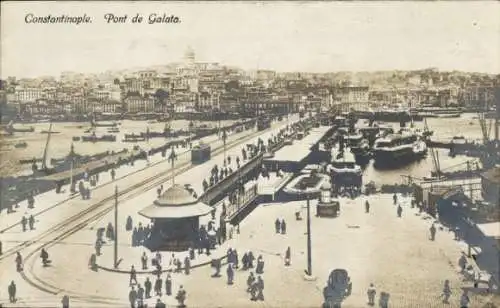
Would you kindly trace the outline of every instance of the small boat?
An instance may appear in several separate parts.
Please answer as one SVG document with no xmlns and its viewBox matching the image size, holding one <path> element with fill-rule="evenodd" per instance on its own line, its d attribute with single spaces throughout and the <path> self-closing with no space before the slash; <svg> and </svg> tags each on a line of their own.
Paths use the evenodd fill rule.
<svg viewBox="0 0 500 308">
<path fill-rule="evenodd" d="M 25 142 L 21 142 L 17 143 L 13 146 L 16 148 L 27 148 L 28 146 L 29 145 Z"/>
</svg>

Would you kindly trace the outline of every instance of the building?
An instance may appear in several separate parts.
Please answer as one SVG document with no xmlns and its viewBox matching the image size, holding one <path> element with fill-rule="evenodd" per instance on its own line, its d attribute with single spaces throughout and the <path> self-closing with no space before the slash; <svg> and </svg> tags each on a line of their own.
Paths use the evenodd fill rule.
<svg viewBox="0 0 500 308">
<path fill-rule="evenodd" d="M 151 250 L 184 251 L 191 247 L 194 247 L 198 240 L 199 230 L 199 217 L 206 215 L 212 211 L 212 207 L 205 204 L 193 197 L 193 195 L 182 186 L 177 184 L 169 188 L 151 205 L 139 211 L 139 214 L 154 221 L 150 239 L 148 239 L 148 245 Z"/>
<path fill-rule="evenodd" d="M 155 101 L 153 97 L 143 97 L 139 95 L 130 95 L 124 99 L 124 103 L 126 112 L 131 113 L 149 113 L 154 112 L 155 108 Z"/>
</svg>

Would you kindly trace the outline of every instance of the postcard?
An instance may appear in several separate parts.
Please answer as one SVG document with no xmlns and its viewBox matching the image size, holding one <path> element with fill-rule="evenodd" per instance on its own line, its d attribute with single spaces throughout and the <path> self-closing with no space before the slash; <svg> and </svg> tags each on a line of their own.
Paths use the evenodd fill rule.
<svg viewBox="0 0 500 308">
<path fill-rule="evenodd" d="M 500 307 L 500 124 L 500 3 L 496 1 L 204 1 L 5 1 L 1 3 L 0 152 L 0 307 L 74 307 L 97 308 L 105 307 L 349 308 Z"/>
</svg>

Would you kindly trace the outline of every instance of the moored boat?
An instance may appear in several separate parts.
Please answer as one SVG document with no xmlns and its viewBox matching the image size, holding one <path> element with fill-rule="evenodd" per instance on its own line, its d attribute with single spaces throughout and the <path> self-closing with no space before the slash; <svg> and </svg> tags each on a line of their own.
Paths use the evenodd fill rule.
<svg viewBox="0 0 500 308">
<path fill-rule="evenodd" d="M 375 166 L 388 166 L 403 165 L 417 160 L 423 157 L 427 152 L 427 148 L 426 144 L 419 136 L 414 133 L 408 133 L 404 132 L 401 134 L 390 134 L 382 138 L 376 140 L 373 150 L 375 161 Z"/>
<path fill-rule="evenodd" d="M 332 158 L 331 163 L 328 167 L 329 171 L 331 175 L 332 182 L 336 187 L 353 186 L 359 187 L 362 183 L 362 170 L 360 166 L 356 164 L 356 160 L 354 154 L 349 151 L 349 149 L 345 149 L 342 152 L 340 149 L 334 148 L 331 153 Z"/>
</svg>

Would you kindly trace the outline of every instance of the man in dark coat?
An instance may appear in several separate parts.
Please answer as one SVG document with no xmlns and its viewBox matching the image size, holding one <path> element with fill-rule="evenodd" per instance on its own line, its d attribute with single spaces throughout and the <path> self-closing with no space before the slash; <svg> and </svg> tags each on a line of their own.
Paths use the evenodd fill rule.
<svg viewBox="0 0 500 308">
<path fill-rule="evenodd" d="M 184 260 L 184 266 L 185 274 L 188 275 L 190 274 L 190 270 L 191 266 L 189 257 L 187 255 Z M 180 263 L 180 260 L 177 262 Z"/>
<path fill-rule="evenodd" d="M 68 295 L 64 295 L 61 301 L 62 305 L 62 308 L 69 308 L 69 301 L 70 303 L 69 297 Z"/>
<path fill-rule="evenodd" d="M 281 234 L 286 234 L 286 223 L 284 219 L 282 219 L 281 224 Z"/>
<path fill-rule="evenodd" d="M 137 298 L 137 293 L 133 286 L 129 293 L 129 300 L 130 306 L 131 308 L 135 308 L 135 306 Z"/>
<path fill-rule="evenodd" d="M 432 224 L 430 228 L 430 238 L 433 242 L 435 240 L 436 230 L 436 228 L 434 224 Z"/>
<path fill-rule="evenodd" d="M 184 290 L 182 284 L 179 288 L 178 292 L 176 296 L 177 302 L 178 300 L 179 307 L 185 307 L 185 305 L 184 303 L 186 299 L 186 291 Z"/>
<path fill-rule="evenodd" d="M 365 213 L 369 213 L 370 209 L 370 205 L 368 201 L 366 201 L 365 204 Z"/>
<path fill-rule="evenodd" d="M 128 231 L 132 230 L 133 224 L 132 217 L 130 216 L 128 216 L 126 222 L 126 231 Z"/>
<path fill-rule="evenodd" d="M 130 275 L 130 285 L 132 285 L 132 282 L 133 280 L 135 284 L 139 283 L 137 281 L 137 274 L 135 269 L 133 265 L 131 266 Z"/>
<path fill-rule="evenodd" d="M 234 271 L 232 265 L 232 263 L 229 263 L 227 269 L 227 283 L 228 285 L 232 285 L 233 284 L 234 276 Z"/>
<path fill-rule="evenodd" d="M 2 243 L 0 240 L 0 257 L 3 253 L 2 248 Z"/>
<path fill-rule="evenodd" d="M 102 243 L 101 240 L 97 239 L 95 245 L 95 249 L 97 257 L 98 256 L 102 255 L 101 254 Z"/>
<path fill-rule="evenodd" d="M 149 277 L 147 277 L 145 283 L 144 282 L 145 291 L 145 295 L 146 299 L 150 298 L 151 297 L 151 293 L 152 285 L 150 279 L 149 281 Z"/>
<path fill-rule="evenodd" d="M 256 273 L 259 274 L 263 274 L 264 270 L 264 263 L 262 255 L 259 255 L 258 260 L 257 258 L 257 262 Z"/>
<path fill-rule="evenodd" d="M 15 281 L 11 281 L 11 283 L 8 287 L 9 300 L 11 304 L 16 302 L 16 286 L 14 282 Z"/>
<path fill-rule="evenodd" d="M 264 282 L 260 275 L 259 277 L 258 275 L 257 284 L 257 289 L 258 293 L 257 296 L 257 300 L 259 300 L 263 301 L 264 299 L 263 291 L 264 289 Z"/>
<path fill-rule="evenodd" d="M 30 230 L 34 230 L 34 226 L 35 220 L 33 215 L 30 215 L 29 220 L 29 224 Z"/>
<path fill-rule="evenodd" d="M 16 258 L 15 260 L 16 264 L 16 268 L 18 272 L 22 271 L 23 269 L 23 260 L 21 255 L 20 252 L 17 252 Z"/>
<path fill-rule="evenodd" d="M 142 268 L 142 270 L 147 270 L 147 264 L 148 258 L 145 251 L 144 253 L 143 251 L 143 254 L 141 258 Z"/>
<path fill-rule="evenodd" d="M 248 252 L 248 266 L 249 268 L 253 268 L 254 267 L 253 263 L 255 259 L 255 258 L 252 252 L 250 252 L 252 251 Z"/>
<path fill-rule="evenodd" d="M 191 246 L 189 249 L 189 256 L 190 260 L 194 260 L 195 258 L 195 251 Z"/>
<path fill-rule="evenodd" d="M 162 285 L 162 280 L 160 276 L 158 276 L 155 282 L 155 294 L 158 296 L 162 296 L 162 291 L 161 293 Z"/>
<path fill-rule="evenodd" d="M 166 278 L 165 281 L 165 287 L 167 297 L 172 295 L 172 280 L 170 274 L 168 273 Z"/>
<path fill-rule="evenodd" d="M 253 273 L 254 272 L 250 272 L 250 273 L 247 279 L 247 292 L 250 292 L 255 281 L 255 277 Z"/>
<path fill-rule="evenodd" d="M 397 215 L 400 219 L 401 218 L 403 209 L 402 209 L 401 205 L 398 205 L 397 210 Z"/>
<path fill-rule="evenodd" d="M 165 302 L 164 304 L 161 300 L 162 299 L 157 299 L 157 304 L 156 302 L 155 308 L 166 308 Z"/>
<path fill-rule="evenodd" d="M 275 230 L 278 235 L 280 232 L 281 227 L 281 223 L 279 219 L 277 218 L 275 222 Z"/>
<path fill-rule="evenodd" d="M 291 260 L 291 249 L 292 248 L 288 247 L 285 253 L 285 266 L 290 266 Z"/>
<path fill-rule="evenodd" d="M 23 216 L 21 220 L 22 228 L 23 232 L 25 232 L 27 228 L 26 229 L 27 224 L 27 220 L 25 216 Z"/>
<path fill-rule="evenodd" d="M 243 270 L 244 270 L 248 269 L 249 265 L 248 260 L 248 253 L 244 253 L 244 254 L 242 258 Z"/>
<path fill-rule="evenodd" d="M 144 288 L 140 285 L 138 285 L 137 296 L 137 306 L 139 307 L 143 307 L 144 303 L 144 292 L 145 292 Z"/>
</svg>

